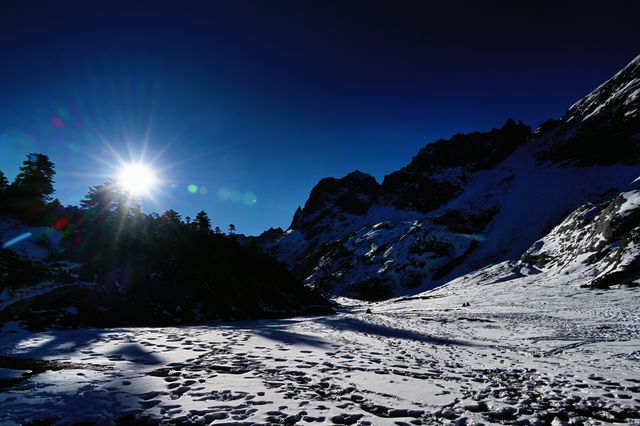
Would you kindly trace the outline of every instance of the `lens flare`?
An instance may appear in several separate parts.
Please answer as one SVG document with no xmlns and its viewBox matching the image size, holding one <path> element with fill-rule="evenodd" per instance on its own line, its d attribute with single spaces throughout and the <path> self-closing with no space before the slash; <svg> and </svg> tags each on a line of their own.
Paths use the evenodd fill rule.
<svg viewBox="0 0 640 426">
<path fill-rule="evenodd" d="M 55 115 L 54 115 L 50 117 L 50 120 L 51 124 L 57 128 L 63 128 L 65 124 L 63 120 L 59 117 Z"/>
<path fill-rule="evenodd" d="M 153 170 L 147 165 L 140 163 L 135 164 L 128 164 L 123 166 L 118 175 L 118 184 L 126 191 L 135 195 L 141 195 L 149 192 L 157 181 L 157 178 Z"/>
<path fill-rule="evenodd" d="M 220 187 L 217 192 L 218 199 L 222 201 L 230 201 L 234 203 L 241 203 L 249 207 L 253 206 L 257 204 L 257 198 L 256 194 L 250 191 L 245 192 L 241 192 L 236 190 L 231 190 L 224 187 Z"/>
<path fill-rule="evenodd" d="M 25 240 L 31 237 L 33 233 L 29 232 L 26 232 L 7 241 L 2 245 L 3 250 L 4 249 L 8 248 Z"/>
</svg>

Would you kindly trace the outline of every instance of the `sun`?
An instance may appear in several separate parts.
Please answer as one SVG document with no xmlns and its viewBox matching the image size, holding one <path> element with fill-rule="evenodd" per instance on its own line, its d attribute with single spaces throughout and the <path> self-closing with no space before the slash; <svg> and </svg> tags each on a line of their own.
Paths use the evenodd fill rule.
<svg viewBox="0 0 640 426">
<path fill-rule="evenodd" d="M 123 165 L 118 174 L 117 181 L 120 187 L 131 194 L 138 195 L 148 194 L 157 181 L 156 173 L 148 165 L 141 163 L 132 163 Z"/>
</svg>

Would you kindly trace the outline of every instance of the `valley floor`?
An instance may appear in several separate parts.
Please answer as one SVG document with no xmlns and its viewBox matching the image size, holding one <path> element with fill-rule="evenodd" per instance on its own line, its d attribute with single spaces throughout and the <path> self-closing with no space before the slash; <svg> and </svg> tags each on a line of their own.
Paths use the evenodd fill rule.
<svg viewBox="0 0 640 426">
<path fill-rule="evenodd" d="M 492 284 L 458 283 L 413 298 L 366 305 L 344 304 L 341 313 L 331 316 L 172 328 L 91 329 L 29 333 L 7 324 L 0 335 L 0 425 L 27 424 L 41 420 L 63 424 L 86 421 L 104 424 L 127 424 L 148 419 L 149 423 L 242 424 L 262 423 L 301 424 L 501 424 L 577 424 L 640 423 L 640 291 L 629 289 L 600 291 L 540 282 L 532 278 Z M 21 363 L 16 357 L 33 359 Z"/>
</svg>

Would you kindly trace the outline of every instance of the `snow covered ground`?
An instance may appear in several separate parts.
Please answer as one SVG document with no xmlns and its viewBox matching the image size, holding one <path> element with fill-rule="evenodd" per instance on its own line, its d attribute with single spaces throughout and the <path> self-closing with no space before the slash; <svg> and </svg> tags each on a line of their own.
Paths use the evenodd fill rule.
<svg viewBox="0 0 640 426">
<path fill-rule="evenodd" d="M 0 337 L 0 425 L 22 424 L 45 419 L 63 424 L 84 421 L 126 424 L 148 418 L 150 422 L 212 424 L 272 423 L 291 424 L 475 424 L 577 424 L 640 423 L 640 291 L 625 288 L 605 291 L 581 289 L 568 279 L 545 279 L 545 273 L 512 275 L 513 266 L 503 263 L 457 280 L 446 286 L 411 298 L 371 304 L 345 303 L 341 313 L 331 316 L 172 328 L 93 329 L 28 333 L 14 324 L 4 325 Z M 17 363 L 16 357 L 33 359 Z"/>
</svg>

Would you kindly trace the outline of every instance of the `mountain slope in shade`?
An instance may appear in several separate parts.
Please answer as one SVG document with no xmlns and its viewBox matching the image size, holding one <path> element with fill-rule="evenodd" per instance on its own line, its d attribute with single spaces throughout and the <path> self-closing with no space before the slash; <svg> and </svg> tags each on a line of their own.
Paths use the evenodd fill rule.
<svg viewBox="0 0 640 426">
<path fill-rule="evenodd" d="M 299 278 L 332 294 L 373 300 L 414 293 L 437 286 L 461 275 L 494 263 L 518 259 L 539 239 L 564 220 L 568 214 L 586 203 L 601 205 L 620 193 L 635 190 L 633 182 L 640 174 L 640 114 L 638 106 L 640 89 L 640 60 L 639 56 L 610 80 L 570 108 L 561 120 L 549 120 L 533 133 L 526 125 L 509 120 L 502 128 L 461 135 L 429 144 L 416 155 L 408 166 L 388 175 L 380 185 L 369 175 L 357 171 L 341 179 L 325 178 L 313 189 L 305 207 L 297 211 L 289 229 L 265 246 L 288 265 Z"/>
<path fill-rule="evenodd" d="M 637 56 L 631 63 L 609 80 L 569 108 L 560 121 L 549 120 L 544 126 L 548 131 L 537 157 L 539 161 L 551 161 L 558 163 L 586 166 L 597 164 L 637 164 L 640 160 L 640 78 L 640 56 Z"/>
</svg>

